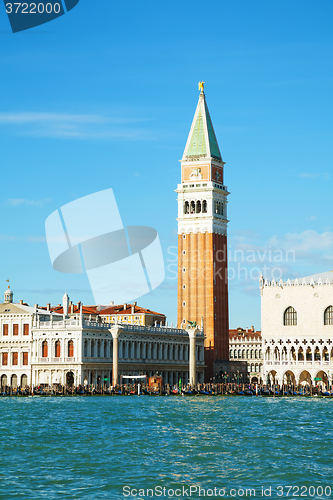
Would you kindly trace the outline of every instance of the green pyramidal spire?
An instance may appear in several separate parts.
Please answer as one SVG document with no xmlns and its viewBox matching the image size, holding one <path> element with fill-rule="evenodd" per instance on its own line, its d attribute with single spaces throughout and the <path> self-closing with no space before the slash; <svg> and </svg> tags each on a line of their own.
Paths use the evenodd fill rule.
<svg viewBox="0 0 333 500">
<path fill-rule="evenodd" d="M 202 88 L 198 103 L 187 142 L 183 156 L 183 160 L 193 160 L 197 158 L 209 158 L 211 157 L 216 159 L 222 161 L 221 155 L 215 134 L 205 98 L 205 95 Z"/>
</svg>

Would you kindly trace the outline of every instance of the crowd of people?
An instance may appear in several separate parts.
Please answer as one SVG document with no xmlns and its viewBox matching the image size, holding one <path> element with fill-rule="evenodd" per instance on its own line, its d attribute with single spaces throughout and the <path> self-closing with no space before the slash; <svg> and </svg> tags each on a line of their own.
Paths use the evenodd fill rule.
<svg viewBox="0 0 333 500">
<path fill-rule="evenodd" d="M 42 385 L 33 388 L 28 386 L 24 387 L 13 387 L 9 386 L 1 387 L 0 396 L 79 396 L 110 395 L 116 396 L 123 395 L 170 395 L 197 396 L 201 395 L 212 396 L 222 395 L 237 396 L 270 396 L 274 397 L 281 396 L 317 396 L 333 397 L 333 391 L 329 388 L 321 386 L 268 385 L 258 384 L 247 384 L 221 383 L 197 384 L 192 388 L 189 384 L 185 385 L 180 382 L 178 385 L 170 386 L 169 384 L 156 386 L 150 386 L 147 384 L 140 384 L 136 383 L 113 386 L 109 385 L 98 386 L 92 385 L 67 386 L 57 385 L 52 386 Z"/>
</svg>

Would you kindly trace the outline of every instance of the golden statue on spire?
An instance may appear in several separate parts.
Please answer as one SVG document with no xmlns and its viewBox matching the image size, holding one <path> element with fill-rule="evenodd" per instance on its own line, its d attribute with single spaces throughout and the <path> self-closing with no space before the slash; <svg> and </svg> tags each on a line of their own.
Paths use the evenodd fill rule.
<svg viewBox="0 0 333 500">
<path fill-rule="evenodd" d="M 199 90 L 203 92 L 204 90 L 204 83 L 206 82 L 202 81 L 198 83 L 198 86 Z"/>
</svg>

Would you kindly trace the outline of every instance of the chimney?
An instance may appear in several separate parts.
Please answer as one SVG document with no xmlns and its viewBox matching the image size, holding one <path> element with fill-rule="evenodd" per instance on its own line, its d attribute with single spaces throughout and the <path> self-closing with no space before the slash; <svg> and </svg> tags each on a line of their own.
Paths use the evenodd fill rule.
<svg viewBox="0 0 333 500">
<path fill-rule="evenodd" d="M 252 326 L 251 329 L 252 332 L 255 332 L 254 326 Z"/>
<path fill-rule="evenodd" d="M 137 306 L 137 302 L 135 302 L 133 304 L 135 308 Z"/>
<path fill-rule="evenodd" d="M 131 314 L 133 315 L 135 312 L 135 304 L 137 303 L 134 303 L 131 307 Z"/>
<path fill-rule="evenodd" d="M 62 299 L 63 307 L 63 313 L 66 317 L 68 314 L 69 297 L 69 296 L 65 293 Z"/>
<path fill-rule="evenodd" d="M 114 305 L 114 301 L 110 301 L 110 305 L 113 306 Z"/>
<path fill-rule="evenodd" d="M 124 303 L 123 308 L 123 310 L 126 310 L 127 308 L 127 303 Z"/>
<path fill-rule="evenodd" d="M 38 308 L 38 304 L 34 304 L 34 308 L 37 309 Z"/>
<path fill-rule="evenodd" d="M 80 301 L 76 303 L 78 304 L 77 305 L 78 309 L 82 308 L 81 307 L 81 301 Z"/>
<path fill-rule="evenodd" d="M 50 303 L 47 303 L 47 311 L 50 311 Z"/>
<path fill-rule="evenodd" d="M 70 300 L 70 313 L 73 314 L 74 312 L 74 305 Z"/>
<path fill-rule="evenodd" d="M 23 305 L 23 300 L 20 300 L 19 303 L 21 305 Z"/>
</svg>

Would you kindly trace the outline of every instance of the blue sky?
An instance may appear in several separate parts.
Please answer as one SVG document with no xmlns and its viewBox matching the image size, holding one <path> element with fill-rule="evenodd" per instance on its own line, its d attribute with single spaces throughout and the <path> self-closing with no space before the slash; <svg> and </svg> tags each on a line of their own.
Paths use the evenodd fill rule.
<svg viewBox="0 0 333 500">
<path fill-rule="evenodd" d="M 109 187 L 113 188 L 124 224 L 153 226 L 159 233 L 166 261 L 166 279 L 160 287 L 139 300 L 140 305 L 166 313 L 170 322 L 176 322 L 176 284 L 173 257 L 177 243 L 177 207 L 175 190 L 180 179 L 180 160 L 198 99 L 197 82 L 204 79 L 207 102 L 225 164 L 225 182 L 229 189 L 229 255 L 233 278 L 230 282 L 230 327 L 260 326 L 260 298 L 256 274 L 266 265 L 266 275 L 291 277 L 308 275 L 333 269 L 332 166 L 333 3 L 329 0 L 224 0 L 151 2 L 99 0 L 81 0 L 71 12 L 45 25 L 12 35 L 4 9 L 0 10 L 0 78 L 1 100 L 0 114 L 1 214 L 1 277 L 4 290 L 9 277 L 16 301 L 21 298 L 31 304 L 58 303 L 66 290 L 74 302 L 94 303 L 87 279 L 84 275 L 61 274 L 52 269 L 45 240 L 44 222 L 51 212 L 74 199 Z"/>
</svg>

